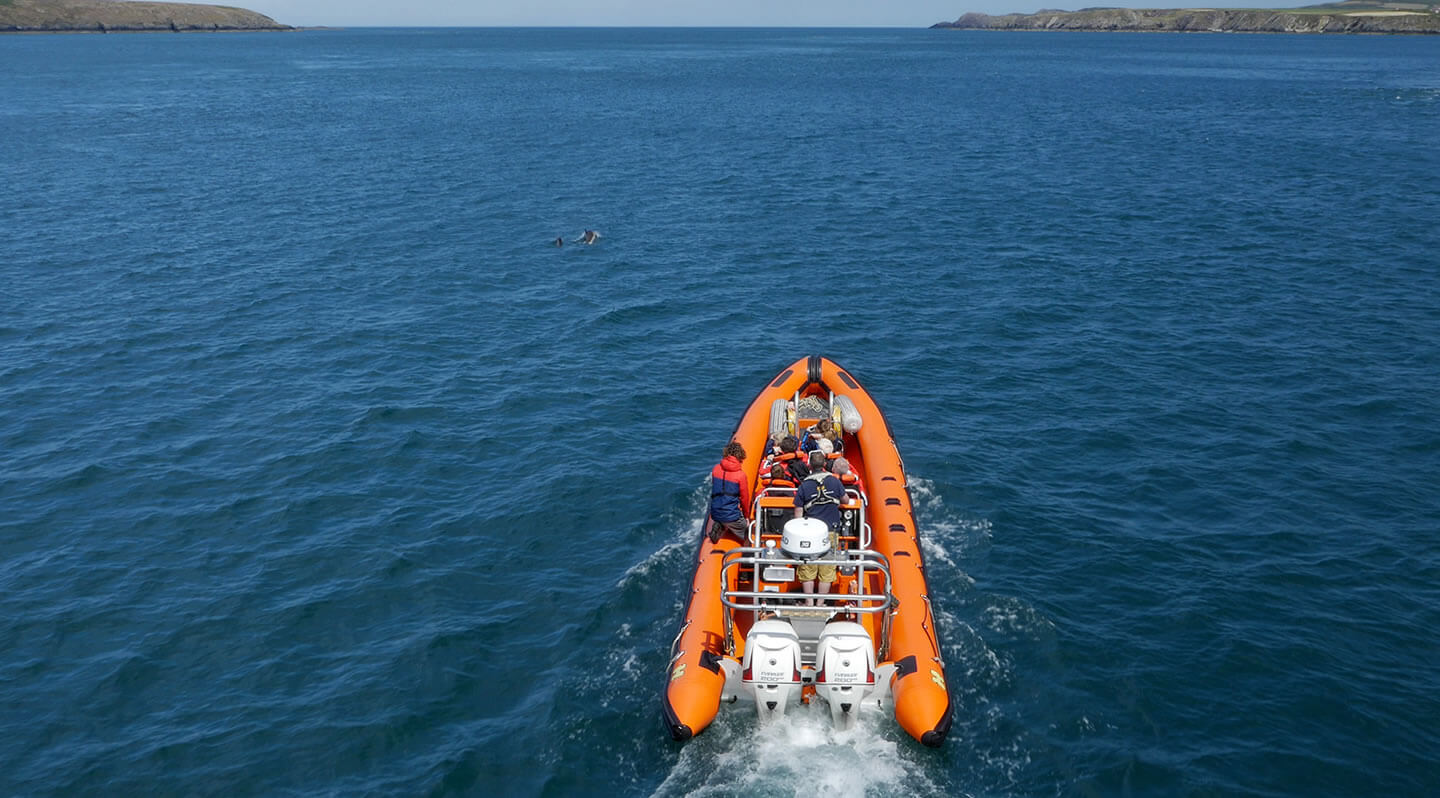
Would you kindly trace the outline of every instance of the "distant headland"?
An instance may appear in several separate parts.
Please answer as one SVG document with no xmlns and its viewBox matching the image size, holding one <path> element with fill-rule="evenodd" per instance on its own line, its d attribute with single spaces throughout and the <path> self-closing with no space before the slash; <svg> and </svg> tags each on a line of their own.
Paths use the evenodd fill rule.
<svg viewBox="0 0 1440 798">
<path fill-rule="evenodd" d="M 0 0 L 0 33 L 81 32 L 99 33 L 124 32 L 287 31 L 296 29 L 257 12 L 233 7 L 184 3 L 150 2 L 131 2 L 127 0 Z"/>
<path fill-rule="evenodd" d="M 1077 11 L 1042 10 L 1033 14 L 1013 14 L 994 16 L 977 13 L 967 13 L 954 22 L 939 22 L 932 28 L 1012 30 L 1179 32 L 1316 33 L 1385 34 L 1440 34 L 1440 5 L 1432 3 L 1380 2 L 1372 0 L 1346 0 L 1342 2 L 1291 9 L 1226 9 L 1204 8 L 1165 9 L 1090 8 Z"/>
</svg>

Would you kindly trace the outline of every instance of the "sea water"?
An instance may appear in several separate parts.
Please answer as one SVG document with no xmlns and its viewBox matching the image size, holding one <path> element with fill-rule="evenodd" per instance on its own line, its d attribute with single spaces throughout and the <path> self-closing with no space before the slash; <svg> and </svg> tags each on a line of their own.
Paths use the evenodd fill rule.
<svg viewBox="0 0 1440 798">
<path fill-rule="evenodd" d="M 1440 37 L 1041 34 L 900 30 L 413 30 L 213 35 L 0 37 L 0 788 L 3 795 L 1109 795 L 1424 796 L 1440 785 L 1440 276 Z M 842 733 L 804 712 L 771 727 L 730 711 L 690 744 L 672 744 L 659 721 L 659 696 L 694 557 L 710 467 L 753 396 L 786 364 L 818 352 L 847 366 L 884 406 L 909 471 L 956 716 L 944 749 L 923 749 L 882 716 Z"/>
</svg>

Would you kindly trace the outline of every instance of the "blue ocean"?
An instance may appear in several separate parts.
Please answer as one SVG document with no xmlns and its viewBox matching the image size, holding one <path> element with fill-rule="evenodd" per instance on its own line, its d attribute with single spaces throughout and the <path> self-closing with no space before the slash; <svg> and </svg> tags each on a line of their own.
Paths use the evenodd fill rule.
<svg viewBox="0 0 1440 798">
<path fill-rule="evenodd" d="M 1073 34 L 821 29 L 366 29 L 277 34 L 0 37 L 0 794 L 10 796 L 1435 796 L 1440 780 L 1440 37 Z M 956 717 L 944 748 L 927 750 L 879 715 L 842 734 L 816 711 L 764 727 L 734 711 L 687 745 L 670 741 L 660 720 L 660 690 L 689 582 L 712 466 L 749 401 L 781 368 L 811 353 L 835 358 L 884 406 L 910 477 Z"/>
</svg>

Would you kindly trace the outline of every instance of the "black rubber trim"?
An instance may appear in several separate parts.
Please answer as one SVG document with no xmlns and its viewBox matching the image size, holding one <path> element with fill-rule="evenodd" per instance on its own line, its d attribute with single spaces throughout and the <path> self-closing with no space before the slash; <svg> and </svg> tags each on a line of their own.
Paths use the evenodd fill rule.
<svg viewBox="0 0 1440 798">
<path fill-rule="evenodd" d="M 893 553 L 896 556 L 903 556 L 908 557 L 912 556 L 909 551 L 899 550 Z"/>
<path fill-rule="evenodd" d="M 897 481 L 895 477 L 889 475 L 882 477 L 881 482 L 889 481 Z"/>
<path fill-rule="evenodd" d="M 885 506 L 901 506 L 901 501 L 897 498 L 892 497 L 885 500 Z"/>
<path fill-rule="evenodd" d="M 679 724 L 670 728 L 670 732 L 672 739 L 678 742 L 684 742 L 693 738 L 693 732 L 685 724 Z"/>
<path fill-rule="evenodd" d="M 917 671 L 918 666 L 916 656 L 912 654 L 899 660 L 895 663 L 896 667 L 896 681 L 908 675 Z"/>
<path fill-rule="evenodd" d="M 706 669 L 718 674 L 721 670 L 721 666 L 722 656 L 707 650 L 701 652 L 700 660 L 699 664 Z"/>
<path fill-rule="evenodd" d="M 924 733 L 921 737 L 922 744 L 928 747 L 936 748 L 940 747 L 948 735 L 952 725 L 953 715 L 952 702 L 947 688 L 947 704 L 941 719 L 933 729 Z"/>
<path fill-rule="evenodd" d="M 859 390 L 860 387 L 847 372 L 842 369 L 838 370 L 838 375 L 842 381 L 850 388 L 853 390 Z"/>
<path fill-rule="evenodd" d="M 820 355 L 811 355 L 808 360 L 807 367 L 807 378 L 809 382 L 814 383 L 822 382 L 822 360 Z"/>
<path fill-rule="evenodd" d="M 665 724 L 670 735 L 673 740 L 681 742 L 691 739 L 694 735 L 693 731 L 685 724 L 681 722 L 672 707 L 667 693 L 662 703 L 662 713 Z"/>
<path fill-rule="evenodd" d="M 793 374 L 793 369 L 786 369 L 771 383 L 770 388 L 777 388 Z"/>
<path fill-rule="evenodd" d="M 896 523 L 892 523 L 889 527 L 889 531 L 896 532 L 903 532 L 907 530 L 904 524 Z"/>
</svg>

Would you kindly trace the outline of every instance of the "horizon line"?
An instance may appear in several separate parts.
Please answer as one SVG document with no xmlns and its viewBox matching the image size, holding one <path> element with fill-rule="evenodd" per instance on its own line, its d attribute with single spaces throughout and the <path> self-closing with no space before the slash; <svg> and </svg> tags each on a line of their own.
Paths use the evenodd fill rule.
<svg viewBox="0 0 1440 798">
<path fill-rule="evenodd" d="M 926 30 L 935 24 L 923 25 L 791 25 L 782 24 L 762 25 L 689 25 L 673 24 L 576 25 L 511 24 L 321 24 L 296 24 L 291 27 L 318 29 L 328 28 L 335 29 L 343 28 L 388 29 L 402 28 L 415 29 L 628 29 L 638 28 L 675 29 L 811 29 L 817 30 L 832 29 L 845 29 Z"/>
</svg>

